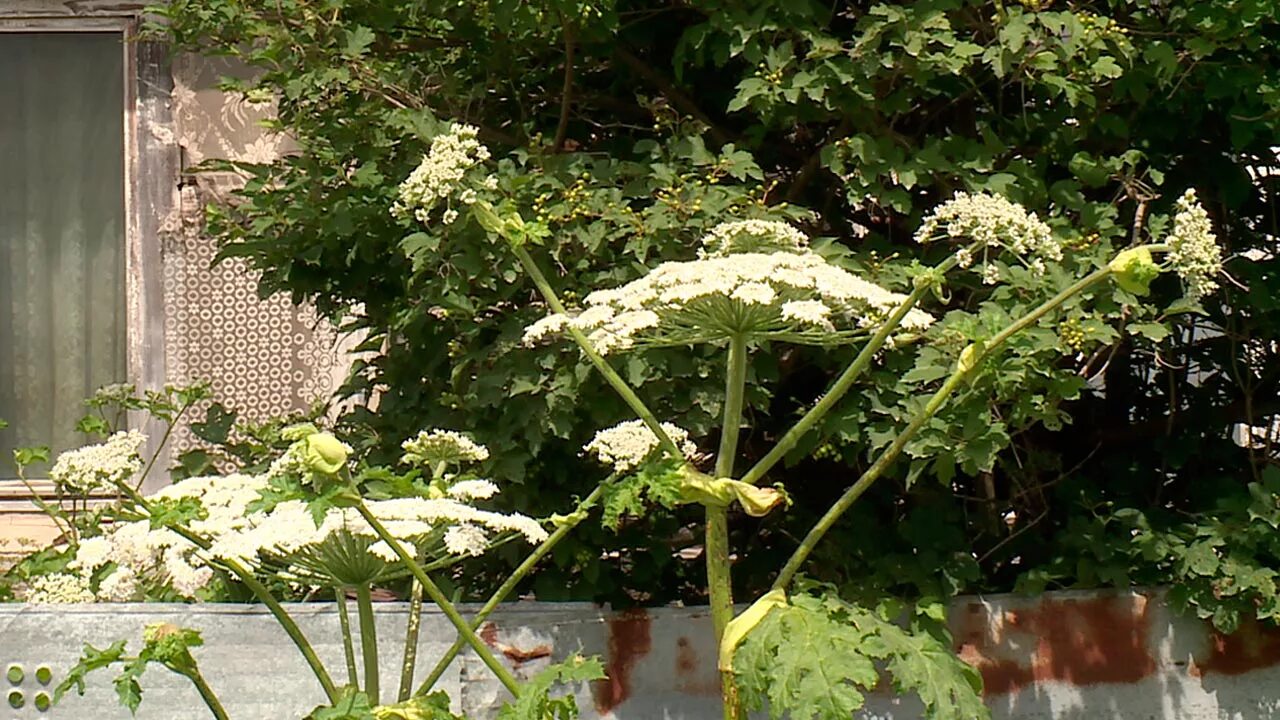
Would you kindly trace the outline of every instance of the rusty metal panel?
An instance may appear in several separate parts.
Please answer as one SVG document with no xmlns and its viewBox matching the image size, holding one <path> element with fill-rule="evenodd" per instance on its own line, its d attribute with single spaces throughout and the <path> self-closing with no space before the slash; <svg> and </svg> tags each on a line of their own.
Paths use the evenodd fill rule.
<svg viewBox="0 0 1280 720">
<path fill-rule="evenodd" d="M 1280 631 L 1252 623 L 1228 638 L 1200 622 L 1170 613 L 1159 592 L 1065 592 L 1031 598 L 1006 595 L 959 599 L 951 605 L 951 622 L 959 655 L 982 671 L 994 717 L 1000 720 L 1243 720 L 1280 716 Z M 602 656 L 610 679 L 575 691 L 585 718 L 624 720 L 720 720 L 710 618 L 702 608 L 666 608 L 615 613 L 584 604 L 517 603 L 495 614 L 480 635 L 522 679 L 575 652 Z M 271 616 L 252 605 L 154 605 L 0 606 L 0 668 L 16 662 L 28 671 L 19 688 L 29 699 L 49 689 L 34 680 L 34 668 L 46 663 L 61 677 L 85 641 L 101 646 L 121 637 L 137 637 L 145 623 L 161 621 L 201 628 L 207 643 L 197 654 L 212 686 L 221 694 L 233 718 L 275 720 L 297 716 L 320 701 L 320 690 Z M 460 709 L 477 720 L 490 717 L 507 695 L 474 656 L 463 656 L 442 681 Z M 181 679 L 156 668 L 143 677 L 145 695 L 139 718 L 170 720 L 203 717 L 197 696 Z M 116 705 L 107 675 L 99 675 L 84 698 L 72 697 L 48 713 L 38 713 L 30 702 L 11 718 L 128 718 Z M 344 674 L 336 617 L 330 604 L 291 605 L 302 627 L 341 681 Z M 385 603 L 378 608 L 384 688 L 394 687 L 406 607 Z M 419 679 L 453 638 L 453 630 L 441 615 L 429 611 L 422 622 Z M 871 694 L 864 717 L 870 720 L 914 720 L 920 717 L 919 704 L 881 690 Z"/>
</svg>

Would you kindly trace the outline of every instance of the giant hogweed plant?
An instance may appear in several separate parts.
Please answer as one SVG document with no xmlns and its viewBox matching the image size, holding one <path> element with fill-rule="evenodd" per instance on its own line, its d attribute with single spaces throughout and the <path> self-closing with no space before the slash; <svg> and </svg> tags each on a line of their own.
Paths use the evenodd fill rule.
<svg viewBox="0 0 1280 720">
<path fill-rule="evenodd" d="M 704 505 L 706 578 L 719 654 L 724 715 L 729 720 L 766 706 L 772 717 L 844 719 L 864 704 L 863 692 L 877 684 L 881 669 L 888 669 L 898 690 L 918 694 L 930 718 L 985 718 L 977 673 L 954 657 L 941 638 L 905 629 L 883 613 L 847 602 L 829 588 L 799 579 L 808 557 L 845 512 L 908 450 L 922 455 L 912 444 L 957 393 L 972 392 L 1014 337 L 1087 301 L 1095 287 L 1112 281 L 1137 305 L 1161 272 L 1176 272 L 1190 301 L 1214 290 L 1222 259 L 1207 215 L 1191 190 L 1178 200 L 1176 213 L 1160 241 L 1138 244 L 1144 228 L 1135 228 L 1133 245 L 1097 263 L 1067 261 L 1064 237 L 1024 208 L 995 195 L 960 193 L 927 216 L 914 237 L 920 244 L 952 243 L 955 248 L 933 267 L 916 262 L 906 267 L 907 293 L 893 292 L 846 270 L 813 249 L 804 233 L 780 221 L 727 218 L 702 239 L 695 259 L 663 263 L 627 285 L 590 291 L 576 310 L 568 309 L 532 253 L 551 230 L 512 202 L 485 167 L 489 157 L 472 127 L 447 123 L 402 188 L 393 213 L 406 222 L 447 228 L 471 221 L 508 245 L 552 313 L 526 329 L 526 344 L 567 335 L 634 412 L 637 418 L 602 432 L 585 448 L 614 469 L 614 478 L 601 486 L 608 519 L 643 510 L 646 501 L 669 506 L 692 503 Z M 950 370 L 928 380 L 933 389 L 908 403 L 908 416 L 887 442 L 872 447 L 873 461 L 821 516 L 777 574 L 771 589 L 735 615 L 728 524 L 732 506 L 758 517 L 785 506 L 786 488 L 767 486 L 769 472 L 818 426 L 874 364 L 895 353 L 938 354 L 959 327 L 969 327 L 971 337 L 954 353 Z M 654 348 L 709 346 L 722 350 L 725 383 L 718 443 L 713 457 L 704 463 L 684 431 L 660 420 L 607 357 Z M 857 345 L 858 353 L 830 387 L 761 458 L 747 468 L 737 450 L 744 423 L 744 390 L 753 354 L 776 353 L 787 344 L 820 346 Z M 930 333 L 938 320 L 920 306 L 931 297 L 945 299 L 947 282 L 959 273 L 976 273 L 984 285 L 1017 287 L 1031 278 L 1050 278 L 1056 291 L 1025 306 L 1026 299 L 993 293 L 985 311 L 948 324 L 944 332 Z"/>
<path fill-rule="evenodd" d="M 285 427 L 283 434 L 292 444 L 262 472 L 187 477 L 145 498 L 136 490 L 145 464 L 137 451 L 143 439 L 135 433 L 115 433 L 103 442 L 63 453 L 55 464 L 64 480 L 90 493 L 118 492 L 123 498 L 95 512 L 93 525 L 77 521 L 83 532 L 64 535 L 64 543 L 42 552 L 38 571 L 26 577 L 24 599 L 35 604 L 156 599 L 199 601 L 222 595 L 215 588 L 232 584 L 245 588 L 271 612 L 315 676 L 329 702 L 306 716 L 315 720 L 426 720 L 452 717 L 449 699 L 432 688 L 468 643 L 514 697 L 499 715 L 509 720 L 568 718 L 578 714 L 574 697 L 551 692 L 564 684 L 601 678 L 600 662 L 575 656 L 544 669 L 526 682 L 519 682 L 477 635 L 478 626 L 558 542 L 585 517 L 600 493 L 589 494 L 572 514 L 551 518 L 552 532 L 532 518 L 477 507 L 500 491 L 493 481 L 475 476 L 469 468 L 488 457 L 488 449 L 456 431 L 426 430 L 404 441 L 400 467 L 370 467 L 353 462 L 350 446 L 310 424 Z M 192 650 L 204 643 L 197 630 L 160 624 L 145 627 L 140 650 L 131 654 L 126 639 L 104 648 L 89 647 L 55 692 L 57 700 L 73 689 L 83 693 L 90 672 L 117 667 L 113 684 L 121 704 L 135 711 L 144 697 L 140 678 L 149 667 L 157 665 L 189 679 L 215 718 L 229 718 L 227 709 L 200 672 Z M 537 544 L 525 562 L 468 622 L 432 576 L 515 539 Z M 384 691 L 379 672 L 379 642 L 373 611 L 373 589 L 406 581 L 410 584 L 410 611 L 405 630 L 397 692 Z M 328 592 L 336 599 L 344 652 L 345 684 L 333 680 L 337 673 L 322 662 L 281 597 L 311 597 Z M 416 687 L 418 635 L 424 598 L 430 598 L 459 629 L 459 639 Z M 359 629 L 358 651 L 347 604 L 354 595 Z"/>
<path fill-rule="evenodd" d="M 800 576 L 811 553 L 844 513 L 905 453 L 927 458 L 928 452 L 912 442 L 939 422 L 949 399 L 984 387 L 977 382 L 1017 335 L 1089 299 L 1089 289 L 1112 280 L 1136 303 L 1162 271 L 1176 271 L 1192 298 L 1213 290 L 1221 260 L 1205 213 L 1188 192 L 1161 241 L 1130 247 L 1078 274 L 1052 229 L 1029 212 L 995 195 L 960 195 L 928 216 L 916 235 L 920 243 L 955 243 L 938 265 L 906 265 L 907 292 L 894 292 L 857 275 L 818 251 L 798 229 L 776 221 L 728 218 L 704 237 L 694 259 L 664 263 L 631 283 L 584 294 L 580 309 L 567 309 L 532 255 L 549 228 L 528 218 L 485 169 L 490 158 L 471 127 L 449 124 L 433 141 L 420 167 L 402 185 L 394 213 L 407 227 L 424 223 L 446 236 L 459 228 L 500 239 L 523 267 L 552 313 L 525 329 L 526 344 L 568 336 L 637 416 L 602 431 L 583 449 L 612 471 L 570 514 L 549 519 L 554 531 L 529 518 L 486 512 L 469 503 L 492 495 L 497 487 L 464 471 L 486 451 L 455 432 L 427 431 L 405 442 L 403 460 L 410 469 L 364 467 L 351 461 L 349 446 L 310 425 L 290 429 L 290 448 L 261 474 L 190 478 L 146 499 L 123 476 L 93 476 L 124 495 L 115 524 L 99 538 L 80 539 L 73 559 L 40 590 L 53 599 L 85 600 L 142 583 L 166 584 L 187 598 L 220 575 L 242 584 L 270 609 L 312 670 L 330 702 L 310 715 L 317 720 L 450 716 L 446 699 L 431 690 L 451 661 L 468 645 L 513 695 L 499 716 L 507 720 L 574 717 L 573 697 L 552 692 L 559 684 L 600 677 L 599 663 L 575 657 L 521 684 L 477 635 L 480 622 L 597 503 L 612 526 L 650 506 L 703 505 L 705 518 L 703 549 L 727 720 L 767 706 L 772 717 L 848 718 L 887 669 L 898 691 L 918 694 L 930 718 L 984 718 L 979 676 L 951 653 L 946 640 L 878 607 L 864 607 Z M 735 615 L 728 525 L 731 508 L 757 517 L 785 510 L 786 488 L 768 484 L 768 473 L 807 438 L 868 371 L 899 354 L 938 355 L 952 350 L 960 327 L 970 330 L 943 376 L 918 378 L 932 389 L 907 404 L 907 416 L 889 439 L 871 446 L 874 461 L 827 510 L 778 573 L 771 589 Z M 859 351 L 835 382 L 760 460 L 747 467 L 737 445 L 745 424 L 744 388 L 752 357 L 788 345 L 856 346 Z M 724 358 L 723 418 L 714 455 L 702 455 L 689 433 L 658 418 L 606 358 L 653 347 L 720 349 Z M 87 652 L 61 689 L 65 693 L 93 670 L 119 664 L 116 691 L 133 708 L 142 696 L 137 679 L 150 663 L 189 677 L 216 717 L 228 716 L 193 661 L 199 634 L 178 628 L 152 627 L 136 656 L 122 643 Z M 463 618 L 431 574 L 517 535 L 538 545 L 473 618 Z M 347 683 L 337 684 L 270 584 L 333 589 L 344 637 Z M 381 691 L 370 589 L 406 576 L 412 588 L 399 691 L 393 701 Z M 921 306 L 961 273 L 975 273 L 982 283 L 1019 293 L 1028 278 L 1050 278 L 1056 290 L 1042 299 L 993 293 L 988 312 L 940 320 Z M 459 638 L 415 689 L 417 618 L 427 597 L 455 625 Z M 353 592 L 360 625 L 361 674 L 345 605 Z"/>
</svg>

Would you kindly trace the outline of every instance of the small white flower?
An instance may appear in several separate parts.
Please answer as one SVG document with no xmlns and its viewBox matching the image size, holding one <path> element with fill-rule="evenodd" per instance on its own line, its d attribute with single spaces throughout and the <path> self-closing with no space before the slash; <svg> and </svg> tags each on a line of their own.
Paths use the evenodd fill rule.
<svg viewBox="0 0 1280 720">
<path fill-rule="evenodd" d="M 970 240 L 979 248 L 1004 248 L 1019 256 L 1036 256 L 1055 262 L 1063 257 L 1062 245 L 1055 239 L 1049 226 L 1023 207 L 1000 196 L 988 193 L 960 193 L 936 208 L 925 219 L 915 235 L 915 240 L 923 244 L 937 239 Z M 961 267 L 968 267 L 972 260 L 972 255 L 968 253 L 962 257 L 958 252 L 957 259 Z"/>
<path fill-rule="evenodd" d="M 112 488 L 114 484 L 126 482 L 142 469 L 142 461 L 138 453 L 140 447 L 147 440 L 145 436 L 135 431 L 114 433 L 105 443 L 92 445 L 61 453 L 50 471 L 51 479 L 66 490 L 77 493 L 85 493 Z"/>
<path fill-rule="evenodd" d="M 449 528 L 445 533 L 443 540 L 446 548 L 451 554 L 465 556 L 481 556 L 488 549 L 489 539 L 483 530 L 475 525 L 464 524 Z"/>
<path fill-rule="evenodd" d="M 1190 298 L 1199 298 L 1211 293 L 1219 287 L 1215 277 L 1222 271 L 1222 253 L 1212 229 L 1207 213 L 1199 202 L 1194 190 L 1187 190 L 1177 202 L 1172 231 L 1165 242 L 1171 247 L 1168 256 L 1171 265 L 1184 282 L 1186 293 Z"/>
<path fill-rule="evenodd" d="M 442 215 L 442 222 L 446 224 L 451 224 L 458 218 L 458 211 L 451 208 L 445 211 Z"/>
<path fill-rule="evenodd" d="M 392 215 L 402 219 L 413 217 L 424 223 L 429 222 L 431 212 L 436 205 L 449 197 L 465 195 L 471 199 L 462 201 L 469 203 L 475 200 L 474 190 L 466 186 L 469 171 L 490 157 L 489 152 L 477 139 L 477 128 L 468 125 L 451 123 L 445 132 L 435 137 L 421 163 L 398 188 L 398 199 L 392 209 Z M 489 177 L 479 183 L 488 188 Z M 456 218 L 456 211 L 446 210 L 447 216 L 451 211 Z M 445 219 L 446 224 L 453 219 Z"/>
<path fill-rule="evenodd" d="M 75 573 L 58 573 L 39 576 L 31 580 L 27 591 L 26 602 L 34 604 L 63 604 L 90 603 L 96 599 L 90 588 L 88 578 Z"/>
<path fill-rule="evenodd" d="M 616 472 L 626 472 L 639 466 L 659 447 L 659 439 L 642 420 L 630 420 L 597 432 L 593 439 L 584 447 L 584 451 L 595 456 L 601 463 L 611 466 Z M 663 429 L 671 440 L 676 443 L 687 459 L 696 454 L 697 448 L 689 439 L 687 431 L 670 423 L 660 423 Z"/>
<path fill-rule="evenodd" d="M 738 286 L 729 297 L 748 304 L 769 305 L 776 299 L 777 294 L 772 287 L 765 283 L 757 282 L 749 282 Z"/>
<path fill-rule="evenodd" d="M 488 499 L 496 495 L 499 491 L 497 485 L 489 480 L 479 479 L 458 481 L 448 488 L 447 494 L 451 497 L 461 500 Z"/>
<path fill-rule="evenodd" d="M 482 445 L 455 431 L 433 429 L 428 431 L 421 431 L 417 436 L 402 443 L 402 448 L 405 452 L 401 462 L 412 464 L 422 464 L 430 468 L 440 463 L 454 464 L 485 461 L 489 456 L 489 451 Z"/>
<path fill-rule="evenodd" d="M 999 282 L 1001 275 L 999 267 L 994 263 L 988 262 L 981 266 L 982 283 L 989 285 L 993 285 Z"/>
</svg>

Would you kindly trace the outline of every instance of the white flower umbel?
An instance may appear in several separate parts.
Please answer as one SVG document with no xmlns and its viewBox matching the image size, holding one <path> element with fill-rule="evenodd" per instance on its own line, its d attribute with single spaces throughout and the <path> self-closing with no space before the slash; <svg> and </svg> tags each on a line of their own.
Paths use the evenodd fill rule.
<svg viewBox="0 0 1280 720">
<path fill-rule="evenodd" d="M 624 473 L 642 464 L 659 446 L 658 437 L 640 420 L 630 420 L 597 432 L 593 439 L 584 447 L 584 451 L 596 457 L 601 463 L 611 466 L 615 471 Z M 690 441 L 687 431 L 670 423 L 661 423 L 662 428 L 687 458 L 692 458 L 697 452 L 696 445 Z"/>
<path fill-rule="evenodd" d="M 98 599 L 121 602 L 142 599 L 144 586 L 167 587 L 185 598 L 192 599 L 213 580 L 213 572 L 199 555 L 196 547 L 167 528 L 152 528 L 148 520 L 112 525 L 100 536 L 82 540 L 68 568 L 92 573 L 112 562 L 116 568 L 101 580 Z M 248 526 L 248 505 L 261 497 L 260 492 L 268 486 L 268 476 L 237 475 L 227 476 L 192 477 L 164 488 L 152 496 L 155 501 L 197 499 L 204 511 L 203 517 L 187 522 L 190 529 L 204 537 L 217 537 L 232 533 Z"/>
<path fill-rule="evenodd" d="M 976 253 L 1003 250 L 1011 252 L 1034 271 L 1043 272 L 1044 260 L 1057 261 L 1063 258 L 1062 244 L 1055 238 L 1049 226 L 1023 207 L 1000 196 L 987 193 L 960 193 L 936 208 L 925 219 L 915 235 L 915 240 L 923 244 L 942 239 L 961 241 L 969 240 L 974 244 L 957 251 L 957 264 L 961 267 L 971 267 Z M 992 283 L 998 272 L 985 263 L 981 268 L 984 282 Z"/>
<path fill-rule="evenodd" d="M 69 604 L 94 602 L 96 598 L 90 587 L 88 578 L 76 573 L 57 573 L 49 575 L 38 576 L 30 581 L 25 601 L 34 604 Z"/>
<path fill-rule="evenodd" d="M 1211 293 L 1219 287 L 1215 277 L 1222 271 L 1222 254 L 1206 212 L 1199 202 L 1194 190 L 1188 190 L 1178 200 L 1172 230 L 1166 241 L 1169 247 L 1168 259 L 1174 270 L 1183 280 L 1188 297 L 1196 299 Z"/>
<path fill-rule="evenodd" d="M 465 205 L 475 201 L 475 190 L 466 186 L 468 173 L 490 157 L 489 150 L 477 140 L 477 127 L 450 122 L 446 131 L 434 138 L 421 163 L 398 188 L 398 199 L 391 210 L 394 216 L 404 219 L 412 217 L 423 223 L 429 222 L 432 211 L 440 203 L 456 195 Z M 446 223 L 452 222 L 457 216 L 456 210 L 447 207 L 443 218 Z M 478 178 L 474 181 L 481 187 L 489 187 L 488 178 Z"/>
<path fill-rule="evenodd" d="M 486 447 L 475 442 L 463 434 L 449 430 L 432 429 L 419 432 L 417 436 L 403 442 L 401 447 L 405 452 L 401 461 L 407 464 L 419 464 L 431 468 L 441 463 L 450 464 L 459 464 L 485 461 L 490 455 Z"/>
<path fill-rule="evenodd" d="M 735 336 L 816 345 L 835 345 L 865 334 L 887 316 L 905 298 L 827 262 L 823 257 L 809 250 L 802 233 L 780 222 L 742 221 L 719 225 L 704 238 L 699 260 L 663 263 L 641 278 L 621 287 L 591 292 L 585 299 L 585 309 L 576 316 L 551 315 L 527 327 L 523 340 L 529 344 L 570 327 L 583 331 L 598 352 L 606 353 L 634 348 L 675 346 L 724 341 Z M 934 321 L 928 313 L 912 309 L 901 324 L 907 330 L 922 330 Z"/>
<path fill-rule="evenodd" d="M 449 486 L 447 493 L 450 497 L 461 500 L 489 499 L 499 492 L 498 486 L 491 481 L 482 479 L 472 479 L 459 481 Z"/>
<path fill-rule="evenodd" d="M 449 528 L 445 533 L 443 540 L 445 546 L 451 554 L 462 556 L 481 556 L 489 546 L 489 538 L 484 530 L 474 525 L 466 524 Z"/>
<path fill-rule="evenodd" d="M 302 501 L 292 500 L 280 503 L 269 512 L 249 514 L 244 527 L 215 537 L 208 554 L 219 559 L 234 559 L 252 566 L 272 565 L 289 567 L 298 580 L 307 584 L 320 583 L 328 572 L 337 577 L 345 570 L 333 566 L 333 558 L 341 557 L 346 568 L 360 566 L 372 577 L 386 570 L 385 565 L 369 564 L 370 558 L 385 564 L 396 564 L 400 559 L 354 508 L 331 508 L 324 512 L 318 524 L 312 510 Z M 369 509 L 413 557 L 432 562 L 451 554 L 480 555 L 491 546 L 490 537 L 516 533 L 534 545 L 547 538 L 547 533 L 537 521 L 521 514 L 505 514 L 482 510 L 451 498 L 406 498 L 365 502 Z M 464 526 L 474 528 L 461 535 L 455 529 Z M 477 532 L 484 535 L 484 545 L 480 547 Z"/>
<path fill-rule="evenodd" d="M 146 440 L 145 436 L 135 431 L 114 433 L 105 443 L 86 446 L 65 452 L 58 457 L 50 471 L 51 480 L 66 490 L 78 493 L 87 493 L 111 488 L 114 483 L 127 481 L 142 468 L 142 461 L 138 454 L 139 449 Z"/>
</svg>

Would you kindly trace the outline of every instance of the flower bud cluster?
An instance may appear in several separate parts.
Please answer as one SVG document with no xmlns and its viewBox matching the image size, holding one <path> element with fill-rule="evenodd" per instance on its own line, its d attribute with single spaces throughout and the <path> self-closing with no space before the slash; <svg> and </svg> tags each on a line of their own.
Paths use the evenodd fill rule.
<svg viewBox="0 0 1280 720">
<path fill-rule="evenodd" d="M 988 193 L 961 193 L 936 208 L 924 220 L 914 236 L 916 241 L 923 244 L 944 238 L 960 241 L 969 240 L 971 244 L 960 247 L 956 253 L 957 265 L 962 268 L 973 267 L 976 255 L 1004 249 L 1014 254 L 1035 273 L 1042 274 L 1046 268 L 1045 261 L 1060 261 L 1063 256 L 1063 245 L 1053 234 L 1049 226 L 1023 207 L 1000 196 Z M 1000 280 L 1000 268 L 992 262 L 984 262 L 975 266 L 985 284 L 994 284 Z"/>
<path fill-rule="evenodd" d="M 612 467 L 617 472 L 624 473 L 639 467 L 659 446 L 658 436 L 641 420 L 630 420 L 597 432 L 593 439 L 584 447 L 584 451 L 596 457 L 601 463 Z M 660 426 L 687 458 L 692 458 L 697 452 L 696 446 L 690 439 L 687 431 L 672 424 L 663 422 Z"/>
<path fill-rule="evenodd" d="M 1173 219 L 1172 231 L 1165 241 L 1169 248 L 1168 259 L 1174 270 L 1183 279 L 1188 297 L 1199 298 L 1211 293 L 1219 287 L 1215 277 L 1222 271 L 1222 254 L 1206 212 L 1198 200 L 1194 190 L 1187 190 L 1176 203 L 1177 210 Z"/>
<path fill-rule="evenodd" d="M 419 165 L 398 188 L 398 199 L 392 209 L 392 214 L 399 219 L 414 218 L 424 224 L 428 223 L 432 212 L 439 203 L 446 203 L 446 208 L 440 218 L 449 225 L 459 216 L 457 210 L 449 205 L 449 200 L 455 198 L 464 205 L 470 205 L 477 200 L 476 188 L 467 180 L 470 172 L 490 157 L 488 149 L 477 140 L 478 130 L 473 126 L 451 122 L 445 132 L 435 137 Z M 496 188 L 496 177 L 474 178 L 474 185 L 488 189 Z"/>
<path fill-rule="evenodd" d="M 142 469 L 142 461 L 137 452 L 147 438 L 137 431 L 124 431 L 113 434 L 105 443 L 89 445 L 60 454 L 50 471 L 50 478 L 65 491 L 81 494 L 110 489 L 116 482 L 126 482 Z"/>
</svg>

